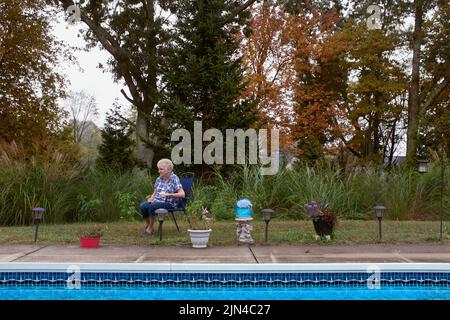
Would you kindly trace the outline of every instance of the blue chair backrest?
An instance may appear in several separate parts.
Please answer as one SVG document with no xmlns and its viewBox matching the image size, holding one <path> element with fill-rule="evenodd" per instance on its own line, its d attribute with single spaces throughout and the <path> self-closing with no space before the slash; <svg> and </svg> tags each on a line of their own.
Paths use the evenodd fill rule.
<svg viewBox="0 0 450 320">
<path fill-rule="evenodd" d="M 184 209 L 185 209 L 187 203 L 189 199 L 191 190 L 193 183 L 193 177 L 189 177 L 191 178 L 180 178 L 180 182 L 182 186 L 185 193 L 185 198 L 181 199 L 180 200 L 178 204 L 179 208 Z"/>
</svg>

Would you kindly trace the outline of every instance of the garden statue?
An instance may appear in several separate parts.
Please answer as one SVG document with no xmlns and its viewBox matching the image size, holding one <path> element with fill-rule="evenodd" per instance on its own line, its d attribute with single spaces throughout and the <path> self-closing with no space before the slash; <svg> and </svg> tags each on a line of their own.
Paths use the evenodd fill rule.
<svg viewBox="0 0 450 320">
<path fill-rule="evenodd" d="M 250 200 L 244 198 L 236 201 L 235 206 L 235 212 L 237 224 L 237 228 L 236 233 L 237 233 L 238 243 L 243 244 L 253 244 L 254 242 L 251 236 L 251 232 L 253 228 L 250 222 L 253 220 L 252 214 L 253 214 L 252 204 Z"/>
</svg>

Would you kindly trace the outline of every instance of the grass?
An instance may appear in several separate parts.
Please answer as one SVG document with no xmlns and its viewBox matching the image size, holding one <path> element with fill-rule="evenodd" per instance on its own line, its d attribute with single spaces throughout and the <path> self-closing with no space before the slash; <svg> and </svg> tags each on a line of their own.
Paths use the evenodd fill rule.
<svg viewBox="0 0 450 320">
<path fill-rule="evenodd" d="M 269 245 L 288 244 L 343 244 L 347 245 L 358 244 L 371 244 L 378 243 L 378 221 L 341 220 L 336 227 L 332 241 L 318 241 L 314 239 L 314 231 L 312 222 L 305 220 L 292 220 L 280 221 L 274 218 L 269 225 Z M 141 246 L 154 245 L 168 245 L 187 246 L 191 244 L 187 231 L 188 225 L 186 221 L 179 218 L 180 234 L 172 221 L 165 221 L 162 241 L 155 235 L 149 238 L 144 238 L 140 236 L 144 226 L 143 222 L 138 221 L 126 222 L 116 222 L 103 224 L 106 229 L 101 241 L 103 245 L 137 245 Z M 386 244 L 409 243 L 414 244 L 439 242 L 440 221 L 397 221 L 387 220 L 382 222 L 383 238 L 381 242 Z M 48 225 L 44 224 L 40 226 L 37 244 L 44 245 L 51 245 L 78 244 L 77 231 L 81 226 L 90 225 L 85 223 L 76 223 L 74 224 L 58 224 Z M 209 245 L 216 246 L 237 245 L 235 220 L 215 222 Z M 0 244 L 34 244 L 34 226 L 26 226 L 24 227 L 0 227 Z M 261 221 L 254 221 L 252 235 L 257 244 L 264 244 L 265 223 Z M 450 222 L 444 222 L 443 243 L 450 244 Z"/>
<path fill-rule="evenodd" d="M 196 208 L 206 207 L 220 220 L 229 221 L 234 219 L 233 207 L 236 200 L 245 197 L 252 201 L 254 212 L 259 212 L 264 208 L 272 208 L 286 219 L 302 220 L 306 218 L 303 205 L 314 200 L 326 204 L 337 213 L 341 220 L 373 220 L 373 205 L 382 204 L 386 206 L 388 219 L 406 221 L 415 220 L 428 221 L 437 219 L 443 211 L 445 220 L 450 220 L 450 193 L 444 192 L 442 210 L 441 208 L 440 177 L 439 162 L 430 163 L 430 172 L 422 175 L 411 169 L 397 168 L 387 171 L 377 168 L 368 167 L 360 172 L 344 172 L 333 168 L 331 164 L 320 162 L 314 165 L 299 164 L 292 170 L 282 169 L 278 174 L 270 176 L 262 176 L 257 166 L 236 165 L 226 174 L 222 174 L 218 171 L 195 179 L 194 185 L 187 209 L 191 212 Z M 48 223 L 56 224 L 95 221 L 104 223 L 139 217 L 139 205 L 153 190 L 153 186 L 156 176 L 149 177 L 143 169 L 122 173 L 111 170 L 97 170 L 66 162 L 56 155 L 48 162 L 28 162 L 18 157 L 13 157 L 17 152 L 0 152 L 0 226 L 26 226 L 32 222 L 31 209 L 35 207 L 46 207 L 45 218 Z M 447 169 L 444 181 L 450 181 L 450 171 Z"/>
</svg>

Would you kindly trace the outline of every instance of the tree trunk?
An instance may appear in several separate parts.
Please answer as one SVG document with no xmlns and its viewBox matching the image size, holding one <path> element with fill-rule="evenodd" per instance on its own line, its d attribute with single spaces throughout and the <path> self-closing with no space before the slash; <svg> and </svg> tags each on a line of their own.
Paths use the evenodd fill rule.
<svg viewBox="0 0 450 320">
<path fill-rule="evenodd" d="M 374 113 L 373 126 L 373 157 L 377 157 L 380 149 L 380 132 L 379 128 L 380 124 L 379 113 L 377 112 Z"/>
<path fill-rule="evenodd" d="M 153 145 L 158 145 L 159 140 L 156 132 L 151 133 L 150 130 L 148 118 L 154 110 L 158 94 L 157 85 L 157 60 L 158 60 L 156 47 L 158 43 L 155 22 L 155 12 L 154 1 L 146 1 L 146 11 L 147 15 L 146 24 L 147 31 L 146 40 L 146 45 L 149 57 L 147 63 L 148 73 L 145 78 L 145 88 L 140 88 L 143 93 L 143 110 L 138 109 L 138 113 L 136 126 L 137 136 L 137 158 L 145 162 L 149 173 L 151 169 L 155 153 Z M 152 145 L 147 144 L 140 139 L 144 136 L 146 141 L 151 143 Z M 139 134 L 143 134 L 140 138 Z"/>
<path fill-rule="evenodd" d="M 373 122 L 372 126 L 373 134 L 373 145 L 372 150 L 373 152 L 371 156 L 371 160 L 376 160 L 378 156 L 380 149 L 380 114 L 379 110 L 382 110 L 382 95 L 379 91 L 374 93 L 374 98 L 375 112 L 373 112 Z M 377 78 L 379 78 L 378 74 L 377 73 Z"/>
<path fill-rule="evenodd" d="M 367 160 L 372 158 L 373 148 L 372 139 L 373 127 L 373 123 L 372 114 L 369 114 L 368 118 L 368 127 L 366 133 L 366 149 L 365 151 Z"/>
<path fill-rule="evenodd" d="M 398 119 L 394 120 L 392 127 L 390 143 L 391 146 L 390 147 L 389 159 L 388 166 L 392 166 L 393 159 L 394 155 L 395 145 L 396 141 L 395 140 L 396 132 L 397 120 Z"/>
<path fill-rule="evenodd" d="M 409 90 L 408 109 L 407 147 L 406 160 L 408 164 L 413 165 L 416 161 L 417 140 L 419 108 L 420 99 L 419 101 L 420 61 L 422 34 L 423 12 L 423 0 L 415 0 L 414 4 L 415 6 L 415 23 L 413 37 L 413 50 L 412 71 L 411 82 Z"/>
<path fill-rule="evenodd" d="M 144 141 L 148 141 L 149 134 L 149 130 L 147 118 L 147 114 L 138 108 L 136 124 L 136 158 L 146 164 L 147 169 L 150 170 L 152 165 L 154 154 L 153 148 L 148 147 Z"/>
</svg>

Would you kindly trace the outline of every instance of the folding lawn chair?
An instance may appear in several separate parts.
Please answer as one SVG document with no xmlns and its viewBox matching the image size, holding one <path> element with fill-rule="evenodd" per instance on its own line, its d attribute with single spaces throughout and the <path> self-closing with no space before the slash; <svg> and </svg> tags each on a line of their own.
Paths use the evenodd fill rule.
<svg viewBox="0 0 450 320">
<path fill-rule="evenodd" d="M 188 173 L 180 174 L 180 182 L 185 193 L 185 198 L 178 198 L 178 202 L 176 203 L 176 207 L 173 209 L 157 209 L 155 213 L 170 213 L 175 223 L 178 233 L 180 230 L 175 217 L 174 213 L 181 213 L 185 214 L 191 228 L 191 223 L 188 216 L 186 212 L 186 206 L 189 199 L 193 183 L 194 177 L 194 173 L 190 172 L 186 172 Z"/>
</svg>

